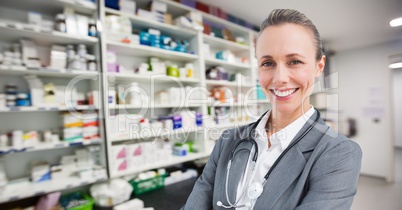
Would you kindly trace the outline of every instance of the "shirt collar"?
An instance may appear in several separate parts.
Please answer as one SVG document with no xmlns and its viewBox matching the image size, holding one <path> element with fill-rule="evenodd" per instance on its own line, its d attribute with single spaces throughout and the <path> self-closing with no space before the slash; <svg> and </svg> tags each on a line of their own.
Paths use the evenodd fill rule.
<svg viewBox="0 0 402 210">
<path fill-rule="evenodd" d="M 302 128 L 307 121 L 315 112 L 312 105 L 311 108 L 304 114 L 284 128 L 278 131 L 274 134 L 270 136 L 271 144 L 272 147 L 281 146 L 281 151 L 285 150 L 293 139 Z M 259 148 L 268 148 L 267 133 L 265 129 L 267 123 L 271 113 L 270 109 L 262 118 L 256 128 L 256 132 L 255 139 L 258 144 Z"/>
</svg>

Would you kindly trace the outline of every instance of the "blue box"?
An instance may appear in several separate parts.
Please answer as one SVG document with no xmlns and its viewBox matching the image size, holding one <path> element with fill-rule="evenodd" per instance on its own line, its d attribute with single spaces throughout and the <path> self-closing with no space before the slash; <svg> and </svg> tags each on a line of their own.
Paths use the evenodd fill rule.
<svg viewBox="0 0 402 210">
<path fill-rule="evenodd" d="M 106 7 L 118 10 L 120 10 L 119 1 L 120 0 L 105 0 L 105 5 Z"/>
</svg>

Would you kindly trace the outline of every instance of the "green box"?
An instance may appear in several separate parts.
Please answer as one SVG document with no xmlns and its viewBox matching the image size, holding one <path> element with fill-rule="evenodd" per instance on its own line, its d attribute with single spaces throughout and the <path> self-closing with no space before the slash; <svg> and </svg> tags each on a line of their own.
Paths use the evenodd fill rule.
<svg viewBox="0 0 402 210">
<path fill-rule="evenodd" d="M 165 183 L 165 179 L 166 175 L 159 175 L 157 176 L 149 179 L 143 180 L 137 180 L 139 181 L 134 180 L 130 180 L 129 182 L 132 186 L 134 190 L 134 194 L 137 195 L 138 195 L 151 191 L 158 189 L 163 188 Z"/>
<path fill-rule="evenodd" d="M 84 199 L 88 201 L 87 203 L 82 205 L 71 208 L 65 209 L 68 210 L 92 210 L 93 208 L 94 201 L 92 197 L 87 194 L 83 193 L 81 193 L 83 198 Z"/>
</svg>

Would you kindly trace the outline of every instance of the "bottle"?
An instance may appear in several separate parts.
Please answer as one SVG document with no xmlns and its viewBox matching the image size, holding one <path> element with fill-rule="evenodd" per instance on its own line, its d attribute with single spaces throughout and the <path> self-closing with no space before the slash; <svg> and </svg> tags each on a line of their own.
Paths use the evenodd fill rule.
<svg viewBox="0 0 402 210">
<path fill-rule="evenodd" d="M 77 50 L 77 54 L 81 57 L 85 57 L 87 54 L 87 50 L 85 45 L 83 44 L 79 44 Z"/>
<path fill-rule="evenodd" d="M 95 20 L 89 20 L 88 23 L 88 36 L 95 37 L 97 36 L 97 30 Z"/>
<path fill-rule="evenodd" d="M 56 17 L 56 22 L 55 29 L 58 31 L 66 33 L 67 32 L 66 23 L 66 18 L 64 14 L 58 14 Z"/>
</svg>

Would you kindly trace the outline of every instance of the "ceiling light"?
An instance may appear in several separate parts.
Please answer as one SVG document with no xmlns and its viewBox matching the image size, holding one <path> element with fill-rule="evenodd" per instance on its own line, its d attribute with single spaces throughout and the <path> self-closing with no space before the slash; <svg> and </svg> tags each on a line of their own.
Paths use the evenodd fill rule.
<svg viewBox="0 0 402 210">
<path fill-rule="evenodd" d="M 394 69 L 398 68 L 402 68 L 402 62 L 397 62 L 399 63 L 393 63 L 388 66 L 389 68 Z"/>
<path fill-rule="evenodd" d="M 402 16 L 401 18 L 397 18 L 392 20 L 391 22 L 390 20 L 390 26 L 393 27 L 401 26 L 402 24 Z"/>
</svg>

